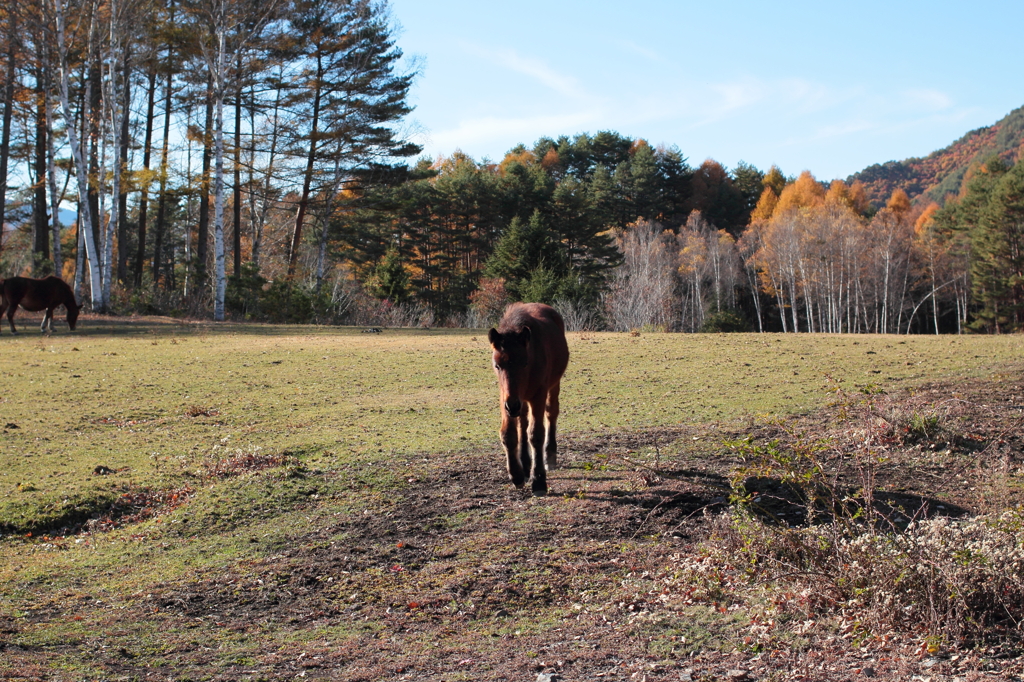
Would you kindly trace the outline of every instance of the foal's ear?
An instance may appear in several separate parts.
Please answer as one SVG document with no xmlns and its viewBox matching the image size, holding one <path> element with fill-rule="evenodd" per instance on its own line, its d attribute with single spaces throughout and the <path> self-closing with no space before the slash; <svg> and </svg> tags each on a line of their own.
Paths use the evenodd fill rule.
<svg viewBox="0 0 1024 682">
<path fill-rule="evenodd" d="M 532 332 L 529 326 L 524 326 L 520 333 L 520 337 L 523 343 L 528 343 L 531 339 Z"/>
<path fill-rule="evenodd" d="M 490 344 L 496 348 L 500 346 L 501 335 L 495 328 L 491 328 L 488 333 L 488 337 Z"/>
</svg>

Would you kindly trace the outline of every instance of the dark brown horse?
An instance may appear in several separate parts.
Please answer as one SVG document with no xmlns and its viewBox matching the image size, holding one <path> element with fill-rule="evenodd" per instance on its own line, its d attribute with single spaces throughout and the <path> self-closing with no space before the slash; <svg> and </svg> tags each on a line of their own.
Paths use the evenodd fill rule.
<svg viewBox="0 0 1024 682">
<path fill-rule="evenodd" d="M 71 330 L 75 329 L 80 307 L 76 302 L 72 288 L 60 278 L 52 276 L 41 279 L 18 277 L 10 277 L 0 282 L 0 318 L 6 309 L 11 332 L 17 333 L 14 323 L 14 314 L 19 305 L 26 310 L 34 312 L 46 309 L 40 330 L 45 333 L 48 327 L 51 332 L 54 309 L 61 305 L 65 306 L 67 313 L 67 321 Z"/>
<path fill-rule="evenodd" d="M 516 488 L 522 488 L 532 473 L 532 492 L 539 497 L 547 493 L 546 468 L 557 468 L 556 436 L 559 407 L 560 380 L 568 364 L 569 354 L 562 317 L 552 307 L 537 303 L 515 303 L 507 309 L 497 329 L 489 329 L 489 340 L 493 349 L 493 365 L 498 378 L 501 401 L 501 439 L 507 458 L 509 475 Z"/>
</svg>

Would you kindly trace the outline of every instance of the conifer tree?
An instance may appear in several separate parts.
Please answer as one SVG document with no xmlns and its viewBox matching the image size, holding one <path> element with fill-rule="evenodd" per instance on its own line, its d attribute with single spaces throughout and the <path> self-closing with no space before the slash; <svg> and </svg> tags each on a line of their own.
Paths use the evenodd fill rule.
<svg viewBox="0 0 1024 682">
<path fill-rule="evenodd" d="M 1002 175 L 991 189 L 987 205 L 982 209 L 973 240 L 974 248 L 974 265 L 972 272 L 976 302 L 980 307 L 976 314 L 976 327 L 999 333 L 1020 331 L 1024 325 L 1024 163 L 1019 163 Z"/>
<path fill-rule="evenodd" d="M 542 223 L 541 215 L 538 210 L 525 223 L 518 217 L 514 218 L 495 245 L 494 250 L 484 267 L 482 273 L 487 278 L 504 279 L 506 290 L 514 300 L 522 300 L 530 279 L 535 273 L 541 273 L 540 277 L 547 277 L 548 273 L 561 271 L 564 265 L 560 262 L 558 249 L 554 247 L 551 237 Z"/>
<path fill-rule="evenodd" d="M 419 147 L 402 139 L 393 124 L 412 111 L 405 98 L 416 73 L 397 74 L 396 67 L 403 54 L 395 43 L 392 27 L 387 20 L 386 4 L 367 0 L 301 0 L 293 5 L 290 20 L 293 35 L 285 53 L 303 65 L 302 71 L 294 82 L 289 105 L 302 110 L 292 148 L 305 159 L 288 260 L 288 277 L 294 276 L 306 218 L 312 198 L 317 195 L 323 199 L 339 191 L 354 166 L 411 156 L 419 152 Z"/>
</svg>

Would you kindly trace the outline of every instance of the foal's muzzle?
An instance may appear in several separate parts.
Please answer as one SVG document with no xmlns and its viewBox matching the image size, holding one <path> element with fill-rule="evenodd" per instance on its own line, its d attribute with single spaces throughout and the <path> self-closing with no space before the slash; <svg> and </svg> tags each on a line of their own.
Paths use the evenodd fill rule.
<svg viewBox="0 0 1024 682">
<path fill-rule="evenodd" d="M 508 416 L 514 418 L 520 416 L 522 405 L 521 401 L 515 398 L 511 398 L 507 400 L 506 399 L 504 407 Z"/>
</svg>

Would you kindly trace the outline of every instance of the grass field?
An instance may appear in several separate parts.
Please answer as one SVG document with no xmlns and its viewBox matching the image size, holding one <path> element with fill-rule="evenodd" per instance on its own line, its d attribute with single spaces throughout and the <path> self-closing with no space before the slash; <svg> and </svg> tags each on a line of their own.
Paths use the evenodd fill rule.
<svg viewBox="0 0 1024 682">
<path fill-rule="evenodd" d="M 422 679 L 524 679 L 565 660 L 597 662 L 583 630 L 568 640 L 552 633 L 589 610 L 588 601 L 626 604 L 621 593 L 651 588 L 630 567 L 630 556 L 666 556 L 683 540 L 666 541 L 641 530 L 650 509 L 622 504 L 647 484 L 613 455 L 717 457 L 726 439 L 770 416 L 810 415 L 833 402 L 837 392 L 867 395 L 1021 376 L 1023 336 L 931 337 L 782 335 L 570 334 L 571 361 L 561 392 L 565 467 L 548 477 L 553 495 L 545 500 L 524 499 L 507 485 L 497 442 L 497 394 L 484 330 L 389 330 L 373 335 L 360 329 L 85 319 L 77 332 L 40 336 L 24 318 L 20 335 L 0 334 L 0 492 L 0 663 L 9 679 L 143 679 L 156 668 L 164 679 Z M 637 655 L 618 668 L 657 679 L 669 660 L 700 648 L 731 650 L 731 615 L 696 609 L 671 634 L 620 615 L 594 626 L 603 656 L 620 636 Z M 648 434 L 663 434 L 664 452 Z"/>
</svg>

